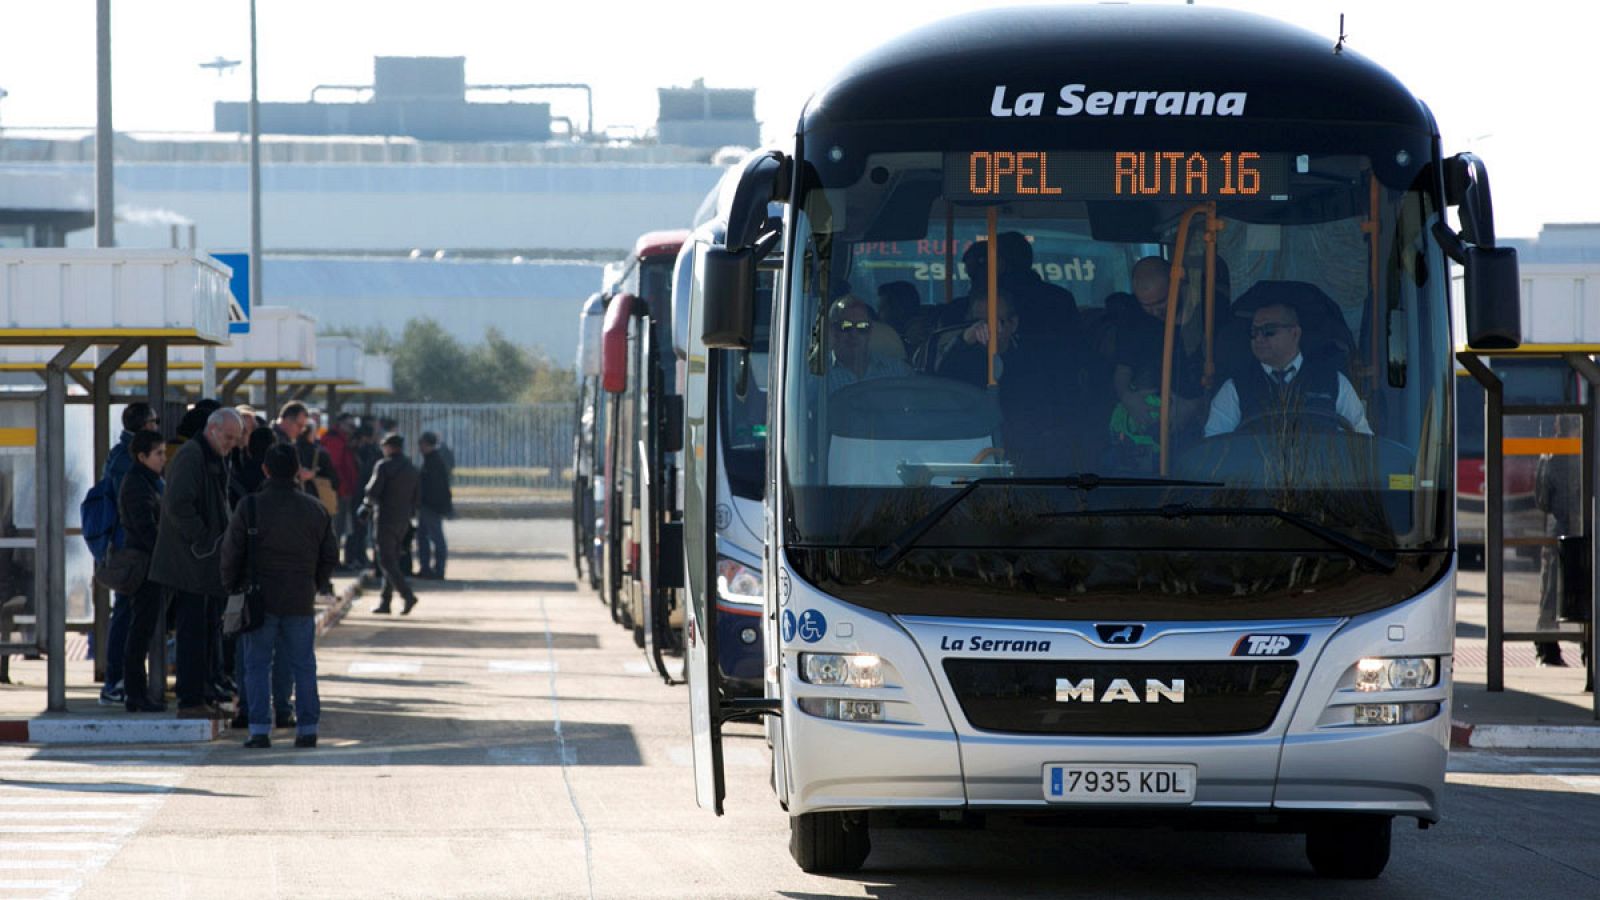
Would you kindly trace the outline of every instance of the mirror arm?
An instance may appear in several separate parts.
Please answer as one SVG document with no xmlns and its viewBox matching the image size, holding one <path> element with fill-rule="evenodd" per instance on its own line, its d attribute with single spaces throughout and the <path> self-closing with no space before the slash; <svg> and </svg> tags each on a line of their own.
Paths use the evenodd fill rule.
<svg viewBox="0 0 1600 900">
<path fill-rule="evenodd" d="M 1433 235 L 1448 258 L 1459 265 L 1466 265 L 1466 245 L 1457 233 L 1452 230 L 1442 219 L 1434 222 L 1432 229 Z"/>
</svg>

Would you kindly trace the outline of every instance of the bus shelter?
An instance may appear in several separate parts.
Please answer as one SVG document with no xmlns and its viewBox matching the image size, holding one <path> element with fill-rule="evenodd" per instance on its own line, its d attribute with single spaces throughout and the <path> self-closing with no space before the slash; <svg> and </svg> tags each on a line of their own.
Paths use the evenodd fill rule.
<svg viewBox="0 0 1600 900">
<path fill-rule="evenodd" d="M 0 394 L 0 577 L 6 583 L 0 606 L 22 606 L 5 615 L 11 626 L 32 625 L 33 640 L 19 641 L 11 630 L 0 634 L 0 653 L 43 654 L 47 661 L 47 709 L 66 710 L 66 632 L 74 605 L 81 620 L 91 619 L 93 565 L 83 544 L 66 540 L 78 526 L 78 501 L 98 477 L 111 443 L 110 407 L 115 399 L 112 386 L 116 372 L 141 350 L 145 352 L 150 397 L 166 396 L 168 348 L 222 344 L 227 339 L 230 269 L 193 251 L 101 249 L 0 249 L 0 364 L 14 371 L 34 373 L 44 387 L 14 384 Z M 72 384 L 83 390 L 73 398 L 92 406 L 92 445 L 88 450 L 72 440 L 66 421 Z M 31 593 L 18 593 L 26 580 L 24 561 L 31 561 Z M 77 464 L 68 478 L 69 453 Z"/>
<path fill-rule="evenodd" d="M 262 306 L 252 310 L 250 332 L 232 335 L 230 341 L 215 351 L 215 383 L 207 384 L 203 374 L 203 350 L 199 348 L 175 348 L 168 358 L 168 384 L 195 396 L 214 396 L 225 405 L 232 405 L 241 389 L 254 378 L 258 384 L 264 372 L 308 372 L 316 367 L 318 342 L 315 330 L 315 318 L 289 307 Z M 118 378 L 118 384 L 134 386 L 145 383 L 143 354 L 135 354 Z"/>
<path fill-rule="evenodd" d="M 1583 643 L 1588 659 L 1587 686 L 1592 692 L 1596 653 L 1596 615 L 1600 608 L 1600 543 L 1596 539 L 1596 487 L 1600 480 L 1600 341 L 1569 343 L 1527 341 L 1513 351 L 1458 351 L 1457 360 L 1484 392 L 1484 553 L 1487 611 L 1487 691 L 1504 691 L 1505 642 Z M 1529 549 L 1557 567 L 1558 609 L 1551 611 L 1557 620 L 1583 623 L 1582 632 L 1544 627 L 1519 631 L 1506 628 L 1506 550 Z M 1506 364 L 1513 359 L 1521 363 L 1541 361 L 1565 375 L 1571 389 L 1539 396 L 1507 395 Z M 1511 508 L 1534 504 L 1538 526 L 1545 526 L 1549 493 L 1563 491 L 1577 500 L 1568 516 L 1551 516 L 1556 528 L 1532 527 Z M 1513 423 L 1544 422 L 1539 428 L 1515 427 Z M 1508 497 L 1508 482 L 1514 482 L 1520 497 Z M 1508 466 L 1527 476 L 1508 480 Z M 1593 716 L 1600 721 L 1600 699 L 1593 702 Z M 1518 524 L 1507 529 L 1513 515 Z M 1537 466 L 1527 457 L 1540 457 Z"/>
<path fill-rule="evenodd" d="M 363 352 L 357 339 L 344 336 L 325 336 L 318 339 L 317 364 L 311 371 L 278 373 L 266 372 L 267 403 L 275 412 L 280 402 L 305 399 L 318 390 L 326 390 L 325 408 L 330 416 L 338 412 L 340 392 L 363 386 Z"/>
</svg>

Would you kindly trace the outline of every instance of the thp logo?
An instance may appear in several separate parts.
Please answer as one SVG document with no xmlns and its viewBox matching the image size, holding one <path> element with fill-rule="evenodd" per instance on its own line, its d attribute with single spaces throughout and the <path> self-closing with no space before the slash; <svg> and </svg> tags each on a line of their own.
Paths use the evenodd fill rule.
<svg viewBox="0 0 1600 900">
<path fill-rule="evenodd" d="M 1233 656 L 1287 656 L 1296 654 L 1302 650 L 1307 642 L 1308 634 L 1251 634 L 1243 637 L 1237 642 L 1233 651 Z"/>
<path fill-rule="evenodd" d="M 1096 624 L 1096 630 L 1101 642 L 1108 644 L 1136 644 L 1142 636 L 1144 626 L 1139 624 Z"/>
</svg>

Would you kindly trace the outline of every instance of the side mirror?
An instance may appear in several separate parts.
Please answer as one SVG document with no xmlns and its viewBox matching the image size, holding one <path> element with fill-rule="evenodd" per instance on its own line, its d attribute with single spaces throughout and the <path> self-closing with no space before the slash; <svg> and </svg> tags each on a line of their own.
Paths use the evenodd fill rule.
<svg viewBox="0 0 1600 900">
<path fill-rule="evenodd" d="M 606 309 L 601 345 L 601 379 L 602 389 L 609 393 L 618 394 L 626 391 L 628 372 L 628 336 L 636 298 L 630 294 L 620 294 L 611 299 Z"/>
<path fill-rule="evenodd" d="M 702 337 L 706 348 L 746 350 L 752 346 L 754 327 L 754 295 L 756 256 L 752 248 L 734 250 L 712 247 L 707 249 L 704 259 L 704 304 L 702 320 Z"/>
<path fill-rule="evenodd" d="M 1464 268 L 1465 297 L 1464 302 L 1468 347 L 1480 350 L 1504 350 L 1517 348 L 1521 341 L 1520 280 L 1515 249 L 1496 247 L 1492 200 L 1486 167 L 1481 159 L 1470 153 L 1462 153 L 1445 160 L 1443 171 L 1447 205 L 1459 207 L 1461 232 L 1458 236 L 1442 226 L 1435 229 L 1445 253 Z"/>
<path fill-rule="evenodd" d="M 1474 246 L 1465 249 L 1465 314 L 1468 347 L 1478 350 L 1506 350 L 1518 348 L 1521 340 L 1520 282 L 1516 251 L 1511 248 L 1487 248 Z"/>
<path fill-rule="evenodd" d="M 736 250 L 752 247 L 769 227 L 768 207 L 770 203 L 786 201 L 788 192 L 789 159 L 779 151 L 774 150 L 747 160 L 733 193 L 726 215 L 727 228 L 725 242 L 726 246 Z"/>
</svg>

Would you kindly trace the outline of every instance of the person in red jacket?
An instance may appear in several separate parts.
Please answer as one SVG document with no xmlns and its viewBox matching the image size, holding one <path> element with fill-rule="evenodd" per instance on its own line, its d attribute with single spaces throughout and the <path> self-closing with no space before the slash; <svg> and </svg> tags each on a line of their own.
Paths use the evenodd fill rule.
<svg viewBox="0 0 1600 900">
<path fill-rule="evenodd" d="M 338 503 L 334 523 L 335 533 L 342 547 L 353 526 L 353 512 L 359 502 L 358 495 L 361 485 L 358 480 L 356 455 L 351 444 L 351 436 L 354 425 L 354 417 L 347 413 L 341 413 L 334 418 L 331 426 L 321 441 L 322 448 L 328 455 L 336 475 Z"/>
</svg>

